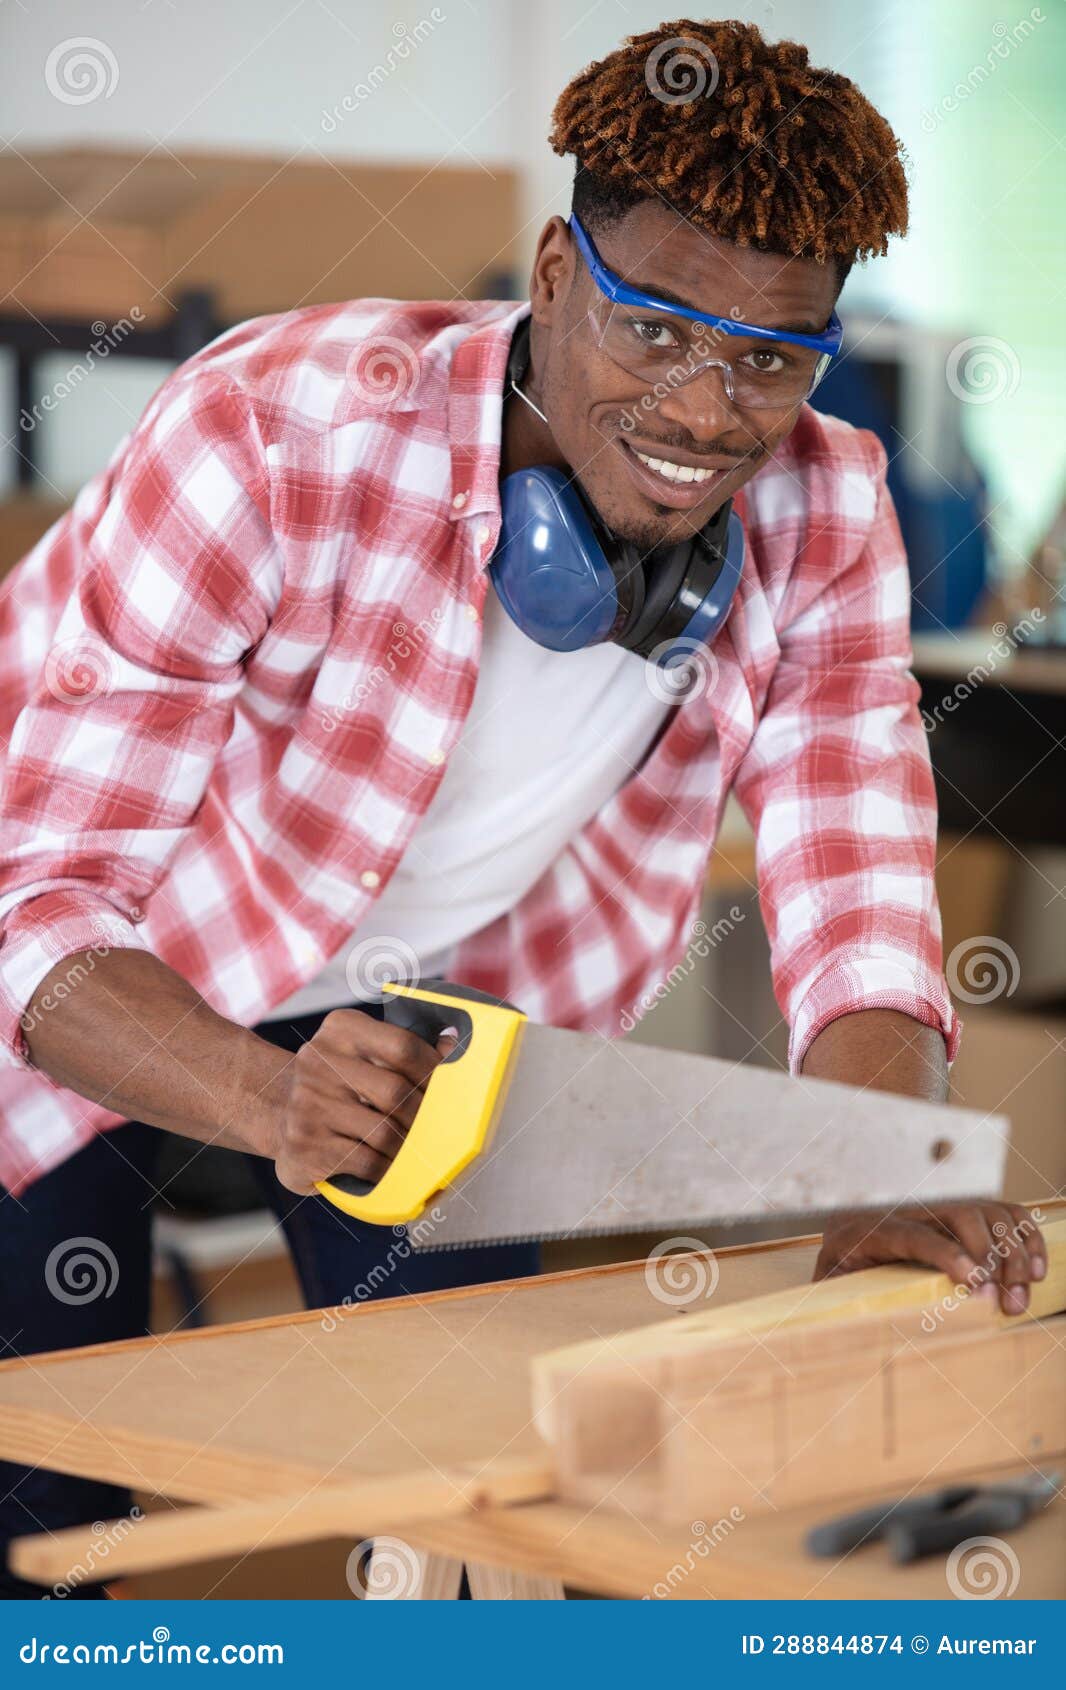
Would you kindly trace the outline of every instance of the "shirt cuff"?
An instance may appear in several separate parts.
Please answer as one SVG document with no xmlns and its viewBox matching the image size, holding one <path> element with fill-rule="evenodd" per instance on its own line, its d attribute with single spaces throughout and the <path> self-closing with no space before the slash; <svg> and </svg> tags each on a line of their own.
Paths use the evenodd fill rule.
<svg viewBox="0 0 1066 1690">
<path fill-rule="evenodd" d="M 789 1073 L 799 1076 L 808 1047 L 829 1023 L 843 1015 L 867 1009 L 884 1008 L 899 1010 L 926 1025 L 939 1028 L 944 1037 L 949 1070 L 957 1054 L 963 1025 L 949 993 L 944 977 L 881 957 L 858 957 L 835 963 L 805 992 L 792 1026 L 788 1054 Z"/>
<path fill-rule="evenodd" d="M 33 1069 L 25 1034 L 68 998 L 93 971 L 97 963 L 114 948 L 148 949 L 137 933 L 134 921 L 122 915 L 106 897 L 95 891 L 63 888 L 37 894 L 7 913 L 0 942 L 0 1060 L 9 1066 Z M 40 984 L 58 963 L 81 952 L 89 953 L 55 981 L 32 1015 L 28 1008 Z"/>
</svg>

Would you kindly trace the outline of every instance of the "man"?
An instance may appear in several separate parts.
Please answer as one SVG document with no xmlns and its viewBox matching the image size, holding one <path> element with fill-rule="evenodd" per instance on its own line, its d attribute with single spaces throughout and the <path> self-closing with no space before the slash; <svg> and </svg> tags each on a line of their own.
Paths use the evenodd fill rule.
<svg viewBox="0 0 1066 1690">
<path fill-rule="evenodd" d="M 8 1056 L 1 1135 L 3 1336 L 16 1352 L 95 1341 L 144 1328 L 154 1128 L 251 1153 L 315 1304 L 337 1301 L 365 1280 L 386 1294 L 536 1268 L 532 1250 L 447 1253 L 381 1269 L 384 1243 L 315 1196 L 315 1182 L 340 1171 L 375 1180 L 389 1163 L 443 1052 L 382 1021 L 377 983 L 399 963 L 509 997 L 534 1018 L 611 1036 L 683 951 L 729 788 L 753 821 L 776 994 L 791 1027 L 790 1070 L 942 1101 L 961 1030 L 942 979 L 934 882 L 935 799 L 909 662 L 909 584 L 878 442 L 805 406 L 833 345 L 834 304 L 849 266 L 906 230 L 906 191 L 895 136 L 854 86 L 748 25 L 684 22 L 636 38 L 574 80 L 558 104 L 551 144 L 577 161 L 572 220 L 544 226 L 526 306 L 348 302 L 245 323 L 226 333 L 165 381 L 136 428 L 7 584 L 0 605 L 4 725 L 11 736 L 2 794 L 0 1037 Z M 559 470 L 617 540 L 640 548 L 651 593 L 659 560 L 733 502 L 745 534 L 739 590 L 692 693 L 676 704 L 652 661 L 609 640 L 562 652 L 531 640 L 503 609 L 489 573 L 501 541 L 500 481 L 536 465 Z M 1010 1205 L 983 1204 L 835 1223 L 826 1234 L 819 1274 L 903 1257 L 996 1282 L 1005 1308 L 1018 1311 L 1043 1268 L 1041 1235 Z M 113 1511 L 115 1498 L 32 1474 L 12 1474 L 3 1527 L 10 1534 Z M 116 1285 L 90 1300 L 62 1286 L 64 1244 L 96 1249 Z M 678 39 L 701 87 L 688 99 L 659 82 Z"/>
</svg>

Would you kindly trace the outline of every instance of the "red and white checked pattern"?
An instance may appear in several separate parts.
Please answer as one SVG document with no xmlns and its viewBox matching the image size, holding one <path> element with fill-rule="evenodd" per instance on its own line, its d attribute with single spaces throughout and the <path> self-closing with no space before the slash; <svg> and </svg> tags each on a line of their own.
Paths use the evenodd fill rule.
<svg viewBox="0 0 1066 1690">
<path fill-rule="evenodd" d="M 15 1192 L 122 1117 L 62 1089 L 29 1065 L 20 1020 L 39 982 L 61 959 L 93 946 L 146 946 L 175 968 L 222 1014 L 251 1025 L 310 979 L 351 934 L 399 861 L 461 731 L 477 676 L 488 561 L 497 537 L 501 397 L 510 335 L 525 306 L 355 301 L 255 320 L 226 333 L 169 377 L 110 461 L 0 588 L 0 730 L 10 743 L 0 791 L 0 1048 L 10 1060 L 0 1083 L 0 1181 Z M 517 1001 L 534 1019 L 615 1037 L 685 950 L 724 802 L 732 786 L 756 831 L 760 890 L 778 1002 L 791 1027 L 790 1069 L 831 1019 L 860 1007 L 892 1006 L 944 1031 L 952 1060 L 961 1030 L 944 982 L 934 881 L 935 795 L 910 663 L 908 573 L 876 439 L 805 408 L 792 437 L 736 501 L 748 536 L 740 592 L 702 687 L 675 711 L 653 752 L 511 911 L 465 942 L 454 964 L 458 979 Z"/>
</svg>

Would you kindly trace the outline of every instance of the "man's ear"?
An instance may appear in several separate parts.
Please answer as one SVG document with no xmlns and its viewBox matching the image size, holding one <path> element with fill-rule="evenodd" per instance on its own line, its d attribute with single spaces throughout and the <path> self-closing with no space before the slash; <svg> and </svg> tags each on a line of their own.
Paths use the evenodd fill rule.
<svg viewBox="0 0 1066 1690">
<path fill-rule="evenodd" d="M 530 295 L 533 322 L 550 328 L 558 320 L 574 279 L 576 256 L 575 246 L 566 220 L 555 215 L 546 224 L 539 238 L 530 281 Z"/>
</svg>

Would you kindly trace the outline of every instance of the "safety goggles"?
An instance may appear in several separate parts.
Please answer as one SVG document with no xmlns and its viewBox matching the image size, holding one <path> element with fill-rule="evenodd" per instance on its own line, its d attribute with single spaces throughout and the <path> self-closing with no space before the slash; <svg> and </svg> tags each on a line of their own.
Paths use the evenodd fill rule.
<svg viewBox="0 0 1066 1690">
<path fill-rule="evenodd" d="M 598 346 L 614 363 L 664 396 L 714 367 L 720 370 L 726 397 L 740 408 L 791 408 L 810 397 L 840 349 L 844 330 L 835 309 L 823 334 L 811 335 L 776 330 L 670 304 L 627 284 L 603 262 L 578 217 L 570 215 L 570 228 L 601 297 L 591 305 L 588 316 Z"/>
</svg>

